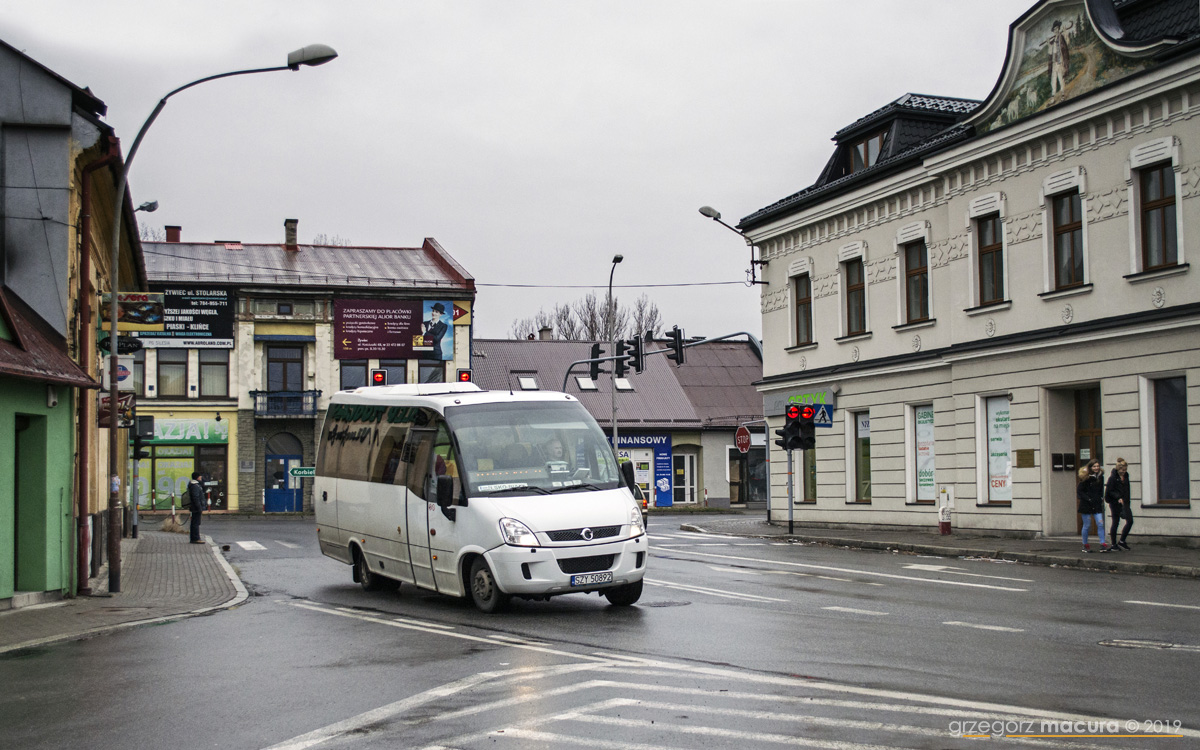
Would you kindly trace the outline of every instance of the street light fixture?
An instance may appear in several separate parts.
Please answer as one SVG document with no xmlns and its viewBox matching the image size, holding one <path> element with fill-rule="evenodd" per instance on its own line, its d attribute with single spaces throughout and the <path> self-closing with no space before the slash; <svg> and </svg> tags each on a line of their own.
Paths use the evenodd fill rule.
<svg viewBox="0 0 1200 750">
<path fill-rule="evenodd" d="M 623 261 L 623 255 L 617 254 L 613 256 L 608 287 L 608 325 L 610 336 L 610 350 L 615 356 L 616 348 L 615 312 L 613 302 L 613 281 L 616 265 Z M 614 360 L 612 369 L 613 373 L 611 387 L 612 429 L 614 456 L 618 451 L 618 434 L 616 396 L 616 376 L 617 364 Z"/>
<path fill-rule="evenodd" d="M 767 265 L 768 261 L 760 260 L 754 258 L 753 243 L 751 239 L 742 231 L 722 220 L 720 212 L 713 208 L 707 205 L 699 208 L 699 212 L 704 216 L 711 219 L 741 236 L 746 243 L 751 249 L 751 267 L 748 271 L 749 285 L 753 285 L 758 284 L 765 285 L 769 282 L 756 280 L 756 266 L 763 266 Z"/>
<path fill-rule="evenodd" d="M 239 70 L 209 76 L 190 82 L 171 91 L 161 98 L 138 132 L 118 173 L 115 193 L 110 264 L 110 319 L 109 336 L 114 354 L 110 357 L 110 395 L 109 476 L 115 476 L 117 461 L 118 396 L 116 344 L 118 337 L 119 254 L 122 211 L 129 170 L 144 136 L 165 106 L 169 98 L 187 89 L 209 81 L 235 76 L 287 70 L 296 71 L 302 66 L 318 66 L 335 59 L 338 55 L 330 46 L 316 43 L 288 53 L 286 66 Z M 121 524 L 116 511 L 119 506 L 119 488 L 111 486 L 109 502 L 109 531 L 108 546 L 109 568 L 109 590 L 114 593 L 120 592 L 120 558 Z M 153 211 L 148 202 L 142 206 L 147 211 Z"/>
</svg>

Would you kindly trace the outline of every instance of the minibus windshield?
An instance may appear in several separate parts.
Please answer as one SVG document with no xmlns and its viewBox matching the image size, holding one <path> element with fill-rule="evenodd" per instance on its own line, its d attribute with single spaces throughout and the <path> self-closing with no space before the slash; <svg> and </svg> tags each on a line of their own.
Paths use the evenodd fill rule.
<svg viewBox="0 0 1200 750">
<path fill-rule="evenodd" d="M 445 408 L 445 417 L 455 439 L 462 467 L 455 467 L 469 496 L 534 494 L 539 495 L 554 494 L 573 495 L 580 492 L 611 489 L 619 487 L 619 471 L 610 444 L 590 414 L 576 401 L 524 401 L 511 403 L 471 404 Z"/>
</svg>

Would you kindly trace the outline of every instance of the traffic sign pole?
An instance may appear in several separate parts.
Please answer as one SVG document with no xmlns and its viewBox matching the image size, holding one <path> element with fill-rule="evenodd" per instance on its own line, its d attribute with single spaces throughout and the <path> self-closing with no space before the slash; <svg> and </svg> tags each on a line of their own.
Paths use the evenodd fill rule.
<svg viewBox="0 0 1200 750">
<path fill-rule="evenodd" d="M 788 518 L 789 536 L 794 533 L 793 519 L 794 507 L 794 501 L 793 497 L 794 493 L 793 468 L 793 451 L 789 449 L 787 453 L 788 501 Z"/>
</svg>

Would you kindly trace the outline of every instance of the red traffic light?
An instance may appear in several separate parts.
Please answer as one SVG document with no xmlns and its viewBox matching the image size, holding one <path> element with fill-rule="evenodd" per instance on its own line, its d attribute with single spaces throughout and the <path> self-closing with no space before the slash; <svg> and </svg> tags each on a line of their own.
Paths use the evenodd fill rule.
<svg viewBox="0 0 1200 750">
<path fill-rule="evenodd" d="M 457 378 L 459 382 L 471 382 L 472 378 L 470 369 L 459 369 L 457 372 Z"/>
<path fill-rule="evenodd" d="M 804 406 L 800 413 L 801 417 L 806 420 L 813 419 L 815 415 L 815 409 L 811 406 Z"/>
<path fill-rule="evenodd" d="M 800 414 L 800 408 L 793 404 L 789 404 L 786 408 L 785 414 L 787 419 L 792 420 L 799 418 Z"/>
<path fill-rule="evenodd" d="M 377 386 L 387 385 L 387 372 L 383 369 L 375 369 L 371 371 L 371 381 L 372 385 Z"/>
</svg>

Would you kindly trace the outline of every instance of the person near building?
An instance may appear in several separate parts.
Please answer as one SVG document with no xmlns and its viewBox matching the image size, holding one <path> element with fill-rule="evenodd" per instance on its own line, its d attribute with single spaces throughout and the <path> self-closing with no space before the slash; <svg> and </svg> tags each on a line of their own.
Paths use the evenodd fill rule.
<svg viewBox="0 0 1200 750">
<path fill-rule="evenodd" d="M 198 472 L 193 472 L 187 487 L 190 515 L 190 543 L 195 544 L 201 544 L 205 543 L 200 539 L 200 527 L 202 514 L 206 507 L 206 499 L 204 487 L 201 482 L 202 474 Z"/>
<path fill-rule="evenodd" d="M 1105 496 L 1111 512 L 1111 547 L 1115 550 L 1131 550 L 1126 540 L 1133 523 L 1133 518 L 1130 499 L 1130 485 L 1127 462 L 1122 458 L 1117 458 L 1114 467 L 1108 480 Z M 1123 518 L 1124 524 L 1118 541 L 1118 523 Z"/>
<path fill-rule="evenodd" d="M 1080 468 L 1078 475 L 1077 496 L 1079 507 L 1079 512 L 1082 516 L 1082 541 L 1084 554 L 1092 552 L 1089 542 L 1089 528 L 1094 522 L 1098 538 L 1101 542 L 1101 552 L 1108 552 L 1109 548 L 1104 531 L 1104 495 L 1105 489 L 1102 465 L 1098 460 L 1093 459 L 1084 467 Z"/>
</svg>

